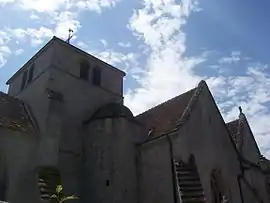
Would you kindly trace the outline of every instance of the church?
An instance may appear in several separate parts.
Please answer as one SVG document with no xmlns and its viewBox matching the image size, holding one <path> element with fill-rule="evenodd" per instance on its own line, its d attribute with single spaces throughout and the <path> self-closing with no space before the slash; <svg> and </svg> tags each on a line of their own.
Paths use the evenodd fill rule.
<svg viewBox="0 0 270 203">
<path fill-rule="evenodd" d="M 79 203 L 266 203 L 270 202 L 270 162 L 260 152 L 247 119 L 240 108 L 239 117 L 228 123 L 224 122 L 206 82 L 202 81 L 192 89 L 136 116 L 124 105 L 123 84 L 124 72 L 56 37 L 54 37 L 42 48 L 7 81 L 8 93 L 0 92 L 0 201 L 15 203 L 48 203 L 58 183 L 63 185 L 65 195 L 75 194 L 79 199 L 68 201 Z"/>
</svg>

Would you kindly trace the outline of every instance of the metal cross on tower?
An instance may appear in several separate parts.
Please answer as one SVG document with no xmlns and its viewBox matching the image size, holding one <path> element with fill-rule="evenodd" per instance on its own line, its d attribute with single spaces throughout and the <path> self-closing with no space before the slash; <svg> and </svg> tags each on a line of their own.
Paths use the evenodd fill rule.
<svg viewBox="0 0 270 203">
<path fill-rule="evenodd" d="M 68 43 L 70 43 L 71 38 L 73 37 L 72 33 L 75 32 L 73 30 L 69 28 L 68 33 L 69 31 L 68 39 L 65 41 Z"/>
</svg>

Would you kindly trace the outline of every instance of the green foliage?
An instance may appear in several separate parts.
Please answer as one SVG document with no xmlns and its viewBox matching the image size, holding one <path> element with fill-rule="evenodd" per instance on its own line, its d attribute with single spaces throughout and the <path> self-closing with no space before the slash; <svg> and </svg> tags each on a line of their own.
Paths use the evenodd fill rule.
<svg viewBox="0 0 270 203">
<path fill-rule="evenodd" d="M 57 185 L 55 192 L 56 193 L 51 196 L 51 200 L 53 200 L 57 203 L 62 203 L 69 200 L 74 200 L 79 198 L 74 195 L 66 196 L 65 197 L 63 193 L 63 189 L 62 185 Z"/>
</svg>

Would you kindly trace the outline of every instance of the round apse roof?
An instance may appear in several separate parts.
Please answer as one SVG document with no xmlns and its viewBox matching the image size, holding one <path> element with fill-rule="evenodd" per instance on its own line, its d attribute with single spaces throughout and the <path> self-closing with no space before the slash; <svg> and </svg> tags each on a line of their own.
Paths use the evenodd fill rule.
<svg viewBox="0 0 270 203">
<path fill-rule="evenodd" d="M 93 115 L 90 120 L 102 119 L 109 118 L 118 118 L 123 117 L 129 120 L 133 119 L 134 117 L 131 111 L 125 106 L 119 103 L 108 103 L 97 110 Z"/>
</svg>

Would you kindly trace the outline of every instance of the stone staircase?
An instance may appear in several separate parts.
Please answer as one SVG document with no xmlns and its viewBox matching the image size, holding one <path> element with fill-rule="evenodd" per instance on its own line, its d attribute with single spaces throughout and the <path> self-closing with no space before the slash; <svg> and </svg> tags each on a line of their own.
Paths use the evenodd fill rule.
<svg viewBox="0 0 270 203">
<path fill-rule="evenodd" d="M 39 168 L 38 179 L 38 185 L 40 192 L 40 196 L 41 200 L 48 201 L 49 201 L 51 196 L 55 193 L 56 187 L 59 183 L 60 185 L 60 176 L 58 170 L 48 167 L 44 167 L 40 169 Z"/>
<path fill-rule="evenodd" d="M 185 163 L 181 161 L 182 162 L 177 162 L 175 163 L 175 167 L 177 178 L 178 188 L 182 203 L 206 203 L 206 199 L 204 193 L 200 180 L 198 172 L 197 172 L 195 164 L 189 163 Z"/>
</svg>

